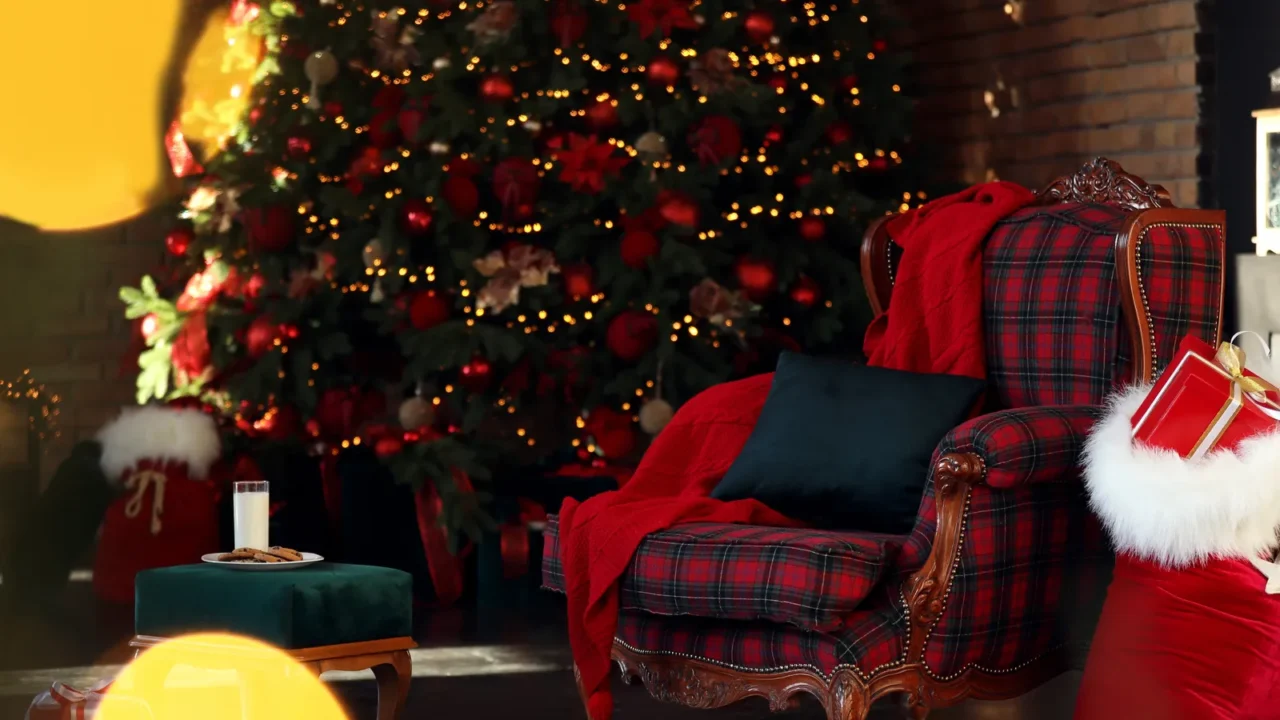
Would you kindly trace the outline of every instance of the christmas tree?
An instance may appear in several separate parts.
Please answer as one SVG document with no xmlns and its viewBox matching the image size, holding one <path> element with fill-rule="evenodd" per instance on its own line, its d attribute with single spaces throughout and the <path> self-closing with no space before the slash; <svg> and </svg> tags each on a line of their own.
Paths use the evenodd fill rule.
<svg viewBox="0 0 1280 720">
<path fill-rule="evenodd" d="M 172 275 L 120 293 L 147 342 L 139 360 L 138 401 L 196 396 L 223 415 L 238 442 L 298 442 L 328 454 L 364 442 L 406 482 L 431 483 L 443 499 L 449 525 L 474 530 L 483 507 L 476 486 L 496 467 L 530 464 L 571 447 L 580 460 L 632 461 L 682 401 L 714 383 L 770 368 L 780 349 L 825 351 L 857 348 L 866 317 L 856 258 L 860 234 L 868 221 L 924 199 L 901 163 L 911 103 L 902 91 L 902 60 L 887 52 L 884 20 L 870 1 L 733 3 L 722 0 L 501 0 L 384 6 L 350 0 L 321 0 L 316 4 L 237 5 L 233 12 L 263 40 L 248 110 L 217 155 L 190 177 L 182 224 L 165 240 L 175 261 Z"/>
</svg>

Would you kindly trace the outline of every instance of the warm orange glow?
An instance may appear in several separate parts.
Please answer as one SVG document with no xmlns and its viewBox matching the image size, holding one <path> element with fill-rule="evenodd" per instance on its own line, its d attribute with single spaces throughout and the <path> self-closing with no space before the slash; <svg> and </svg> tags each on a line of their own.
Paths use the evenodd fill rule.
<svg viewBox="0 0 1280 720">
<path fill-rule="evenodd" d="M 345 720 L 345 715 L 327 687 L 312 673 L 281 651 L 257 641 L 225 634 L 198 634 L 172 640 L 145 651 L 122 671 L 110 688 L 96 716 L 100 720 L 222 720 L 226 718 L 271 718 L 275 720 Z"/>
</svg>

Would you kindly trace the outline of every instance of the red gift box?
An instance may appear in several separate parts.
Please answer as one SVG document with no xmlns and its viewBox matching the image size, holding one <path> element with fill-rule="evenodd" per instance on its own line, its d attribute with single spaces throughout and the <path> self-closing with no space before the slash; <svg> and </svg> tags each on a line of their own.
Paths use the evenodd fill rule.
<svg viewBox="0 0 1280 720">
<path fill-rule="evenodd" d="M 1188 459 L 1197 459 L 1218 448 L 1233 449 L 1244 439 L 1275 430 L 1280 422 L 1280 405 L 1276 401 L 1275 388 L 1243 368 L 1244 352 L 1227 342 L 1217 350 L 1195 337 L 1187 336 L 1181 342 L 1178 353 L 1132 417 L 1133 439 L 1154 446 L 1169 449 Z"/>
</svg>

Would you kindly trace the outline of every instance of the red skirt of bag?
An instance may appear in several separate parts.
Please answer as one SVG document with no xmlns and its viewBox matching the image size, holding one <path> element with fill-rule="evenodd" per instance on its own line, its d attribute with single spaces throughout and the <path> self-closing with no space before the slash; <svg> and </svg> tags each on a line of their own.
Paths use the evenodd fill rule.
<svg viewBox="0 0 1280 720">
<path fill-rule="evenodd" d="M 1265 594 L 1266 578 L 1246 560 L 1220 559 L 1198 566 L 1175 571 L 1123 553 L 1117 557 L 1115 572 L 1091 647 L 1074 714 L 1076 720 L 1142 719 L 1177 720 L 1280 720 L 1280 595 Z"/>
</svg>

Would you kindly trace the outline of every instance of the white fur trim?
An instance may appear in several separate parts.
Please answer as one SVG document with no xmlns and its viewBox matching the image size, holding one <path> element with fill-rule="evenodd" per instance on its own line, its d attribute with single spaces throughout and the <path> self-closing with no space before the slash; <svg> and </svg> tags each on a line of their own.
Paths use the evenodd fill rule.
<svg viewBox="0 0 1280 720">
<path fill-rule="evenodd" d="M 144 458 L 185 462 L 193 478 L 203 478 L 221 453 L 219 436 L 214 419 L 197 409 L 147 406 L 123 410 L 120 416 L 102 428 L 97 437 L 102 446 L 101 466 L 109 481 L 119 482 L 123 472 Z"/>
<path fill-rule="evenodd" d="M 1106 415 L 1095 426 L 1086 443 L 1084 455 L 1085 481 L 1093 508 L 1105 526 L 1116 549 L 1172 568 L 1194 564 L 1216 557 L 1250 558 L 1277 548 L 1276 526 L 1280 523 L 1280 430 L 1247 439 L 1235 451 L 1217 450 L 1197 461 L 1184 460 L 1175 452 L 1133 442 L 1130 419 L 1152 386 L 1135 386 L 1111 399 Z"/>
</svg>

